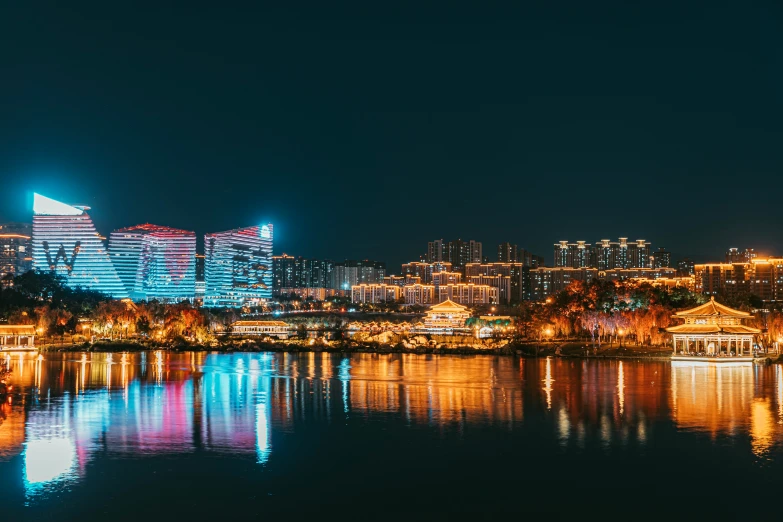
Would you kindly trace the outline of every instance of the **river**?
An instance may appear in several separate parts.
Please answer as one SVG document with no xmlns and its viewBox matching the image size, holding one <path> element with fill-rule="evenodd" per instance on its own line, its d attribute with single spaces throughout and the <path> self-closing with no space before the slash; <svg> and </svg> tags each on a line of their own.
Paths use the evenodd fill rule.
<svg viewBox="0 0 783 522">
<path fill-rule="evenodd" d="M 696 365 L 666 362 L 472 356 L 287 353 L 220 354 L 163 352 L 126 354 L 79 353 L 11 356 L 13 395 L 0 409 L 0 512 L 3 520 L 253 520 L 272 516 L 358 520 L 481 520 L 509 516 L 556 520 L 782 519 L 775 494 L 783 484 L 783 367 Z"/>
</svg>

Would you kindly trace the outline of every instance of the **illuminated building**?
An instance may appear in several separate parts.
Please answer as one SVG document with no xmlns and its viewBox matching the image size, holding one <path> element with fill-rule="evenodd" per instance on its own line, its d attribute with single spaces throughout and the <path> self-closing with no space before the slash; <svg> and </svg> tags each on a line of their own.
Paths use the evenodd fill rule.
<svg viewBox="0 0 783 522">
<path fill-rule="evenodd" d="M 438 304 L 433 305 L 426 313 L 424 320 L 424 328 L 431 330 L 447 330 L 464 328 L 467 320 L 471 314 L 466 307 L 450 300 L 446 300 Z"/>
<path fill-rule="evenodd" d="M 729 248 L 726 254 L 725 263 L 749 263 L 758 256 L 754 249 L 748 248 L 742 251 L 737 248 Z"/>
<path fill-rule="evenodd" d="M 656 251 L 652 253 L 652 268 L 667 268 L 671 267 L 671 253 L 667 251 L 662 247 Z"/>
<path fill-rule="evenodd" d="M 512 244 L 508 242 L 502 242 L 498 247 L 498 254 L 497 258 L 498 262 L 505 263 L 514 263 L 519 262 L 519 249 L 516 244 Z"/>
<path fill-rule="evenodd" d="M 345 291 L 336 289 L 319 287 L 298 287 L 294 288 L 282 288 L 277 290 L 279 296 L 287 296 L 294 295 L 304 300 L 310 298 L 316 301 L 323 301 L 328 297 L 339 295 L 344 295 Z"/>
<path fill-rule="evenodd" d="M 499 289 L 490 286 L 470 283 L 460 283 L 443 285 L 435 288 L 435 292 L 438 302 L 442 302 L 448 300 L 463 304 L 475 305 L 486 304 L 499 304 Z"/>
<path fill-rule="evenodd" d="M 301 286 L 300 279 L 299 269 L 297 265 L 297 258 L 284 253 L 279 256 L 272 256 L 273 278 L 273 288 L 276 293 L 279 288 L 296 288 Z"/>
<path fill-rule="evenodd" d="M 282 321 L 265 321 L 241 320 L 231 324 L 230 334 L 244 336 L 256 336 L 273 337 L 279 339 L 288 339 L 289 335 L 289 325 Z"/>
<path fill-rule="evenodd" d="M 156 300 L 164 302 L 191 300 L 195 299 L 196 261 L 196 236 L 194 232 L 148 224 L 143 224 L 117 230 L 111 233 L 109 241 L 109 254 L 113 264 L 129 295 L 135 301 L 148 300 Z"/>
<path fill-rule="evenodd" d="M 734 264 L 724 263 L 708 263 L 694 265 L 695 289 L 696 292 L 708 295 L 716 295 L 720 294 L 731 295 L 743 292 L 747 289 L 746 278 L 746 265 L 741 263 Z"/>
<path fill-rule="evenodd" d="M 432 278 L 432 284 L 437 288 L 443 285 L 454 284 L 458 284 L 462 282 L 462 274 L 458 272 L 449 272 L 444 271 L 440 272 L 433 273 Z"/>
<path fill-rule="evenodd" d="M 642 284 L 648 284 L 654 287 L 664 288 L 668 290 L 679 288 L 684 288 L 694 292 L 695 285 L 695 281 L 694 277 L 665 277 L 654 279 L 639 277 L 633 279 L 633 281 Z"/>
<path fill-rule="evenodd" d="M 695 273 L 695 265 L 694 261 L 688 258 L 684 258 L 678 262 L 678 275 L 682 277 L 683 276 L 693 276 Z"/>
<path fill-rule="evenodd" d="M 482 262 L 483 258 L 482 251 L 482 243 L 477 241 L 472 240 L 464 241 L 459 239 L 445 243 L 442 238 L 428 243 L 427 253 L 424 260 L 429 264 L 446 262 L 450 263 L 455 270 L 461 269 L 465 264 L 473 262 Z"/>
<path fill-rule="evenodd" d="M 426 260 L 427 263 L 435 263 L 444 262 L 448 255 L 447 248 L 442 239 L 439 239 L 428 243 L 428 247 L 427 251 Z"/>
<path fill-rule="evenodd" d="M 337 289 L 349 290 L 354 286 L 360 284 L 366 284 L 381 283 L 385 275 L 385 263 L 369 260 L 356 261 L 354 260 L 347 260 L 340 263 L 334 263 L 332 268 L 331 279 L 331 287 Z"/>
<path fill-rule="evenodd" d="M 505 242 L 498 245 L 498 263 L 518 263 L 524 266 L 536 268 L 537 267 L 544 266 L 544 260 L 542 256 L 535 255 L 523 248 L 519 248 L 517 245 Z"/>
<path fill-rule="evenodd" d="M 419 262 L 409 262 L 411 263 L 406 263 L 401 266 L 401 274 L 405 276 L 420 277 L 422 283 L 428 284 L 432 282 L 434 273 L 441 272 L 452 272 L 452 264 L 448 262 L 435 262 L 431 263 Z"/>
<path fill-rule="evenodd" d="M 651 265 L 651 260 L 650 243 L 642 239 L 637 240 L 629 243 L 627 238 L 621 237 L 618 242 L 613 242 L 607 239 L 600 240 L 592 249 L 592 259 L 590 267 L 605 270 L 621 268 L 625 269 L 630 268 L 649 268 Z M 569 265 L 558 265 L 561 266 L 571 266 L 579 269 L 579 266 Z"/>
<path fill-rule="evenodd" d="M 496 303 L 508 304 L 510 302 L 511 288 L 511 277 L 504 275 L 476 275 L 467 278 L 466 282 L 479 286 L 485 285 L 496 289 L 498 294 Z"/>
<path fill-rule="evenodd" d="M 644 279 L 654 280 L 664 278 L 676 278 L 677 270 L 673 268 L 629 268 L 627 269 L 611 269 L 598 272 L 598 278 L 614 281 L 620 281 Z"/>
<path fill-rule="evenodd" d="M 0 351 L 35 350 L 35 327 L 32 325 L 10 325 L 4 324 L 0 326 Z"/>
<path fill-rule="evenodd" d="M 422 282 L 420 277 L 412 276 L 408 275 L 400 276 L 391 275 L 384 277 L 383 283 L 389 285 L 393 285 L 397 286 L 402 287 L 409 285 L 417 284 L 421 284 Z"/>
<path fill-rule="evenodd" d="M 448 256 L 445 260 L 451 263 L 454 270 L 461 270 L 467 263 L 479 263 L 483 261 L 482 248 L 482 243 L 474 240 L 465 241 L 458 239 L 459 240 L 448 242 L 447 249 Z"/>
<path fill-rule="evenodd" d="M 471 282 L 478 282 L 472 278 L 480 276 L 491 276 L 497 278 L 492 280 L 492 283 L 486 283 L 499 289 L 501 303 L 517 303 L 522 301 L 529 290 L 529 284 L 530 278 L 529 274 L 530 268 L 520 263 L 473 263 L 466 265 L 465 270 L 466 278 Z M 504 281 L 508 277 L 508 284 Z"/>
<path fill-rule="evenodd" d="M 543 256 L 536 255 L 524 249 L 520 249 L 518 256 L 519 263 L 526 267 L 534 268 L 543 267 L 545 264 Z"/>
<path fill-rule="evenodd" d="M 22 274 L 31 269 L 32 265 L 31 230 L 31 225 L 19 223 L 8 223 L 0 225 L 0 285 L 7 286 L 11 286 L 13 278 Z"/>
<path fill-rule="evenodd" d="M 743 321 L 752 318 L 751 314 L 730 308 L 717 302 L 712 296 L 710 301 L 692 309 L 676 312 L 674 318 L 684 320 L 683 324 L 666 328 L 666 331 L 672 335 L 675 357 L 687 357 L 701 354 L 701 355 L 752 356 L 754 336 L 762 332 L 759 329 L 744 325 Z"/>
<path fill-rule="evenodd" d="M 555 267 L 576 268 L 586 268 L 592 266 L 591 257 L 591 245 L 582 240 L 575 243 L 570 243 L 567 241 L 561 241 L 554 245 L 554 251 Z"/>
<path fill-rule="evenodd" d="M 743 263 L 714 263 L 698 264 L 694 266 L 695 278 L 695 291 L 708 295 L 722 295 L 729 296 L 750 294 L 758 297 L 765 302 L 778 302 L 783 301 L 783 258 L 753 258 L 751 262 Z"/>
<path fill-rule="evenodd" d="M 272 268 L 273 224 L 265 224 L 205 235 L 205 289 L 204 306 L 215 307 L 240 307 L 246 305 L 255 305 L 272 298 Z"/>
<path fill-rule="evenodd" d="M 628 260 L 626 268 L 649 268 L 651 265 L 650 243 L 641 239 L 627 245 L 628 252 Z"/>
<path fill-rule="evenodd" d="M 415 284 L 413 285 L 405 286 L 403 289 L 404 299 L 406 305 L 419 305 L 432 304 L 435 299 L 435 289 L 434 285 L 428 284 Z"/>
<path fill-rule="evenodd" d="M 564 290 L 574 281 L 581 281 L 586 282 L 598 277 L 598 270 L 589 268 L 545 267 L 547 268 L 530 269 L 529 272 L 530 281 L 529 292 L 526 297 L 530 300 L 538 301 L 543 300 Z"/>
<path fill-rule="evenodd" d="M 117 273 L 106 250 L 104 243 L 86 211 L 88 207 L 68 205 L 35 193 L 33 212 L 32 245 L 33 268 L 42 271 L 61 276 L 69 287 L 98 291 L 115 298 L 128 298 L 128 293 Z"/>
<path fill-rule="evenodd" d="M 351 298 L 353 303 L 369 303 L 396 302 L 402 297 L 403 291 L 401 287 L 395 285 L 379 284 L 362 284 L 358 285 L 354 285 L 351 290 Z"/>
</svg>

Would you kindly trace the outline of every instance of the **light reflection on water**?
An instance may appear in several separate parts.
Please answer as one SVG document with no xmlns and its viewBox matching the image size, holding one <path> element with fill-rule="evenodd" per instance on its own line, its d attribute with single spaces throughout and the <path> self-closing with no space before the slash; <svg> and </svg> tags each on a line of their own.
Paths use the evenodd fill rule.
<svg viewBox="0 0 783 522">
<path fill-rule="evenodd" d="M 674 364 L 665 362 L 599 361 L 478 356 L 470 357 L 420 355 L 240 354 L 175 353 L 159 351 L 134 354 L 50 354 L 41 359 L 31 355 L 9 357 L 15 391 L 12 402 L 3 405 L 0 428 L 0 467 L 20 455 L 23 459 L 22 483 L 31 502 L 42 492 L 74 485 L 89 475 L 89 463 L 96 459 L 133 459 L 202 453 L 233 458 L 248 458 L 265 467 L 275 461 L 278 442 L 299 430 L 312 430 L 314 426 L 355 421 L 366 423 L 402 423 L 410 429 L 433 430 L 442 437 L 470 437 L 466 429 L 478 427 L 515 432 L 534 430 L 554 440 L 562 452 L 580 452 L 595 446 L 606 455 L 628 446 L 642 450 L 656 434 L 673 425 L 678 432 L 702 434 L 718 444 L 746 448 L 761 463 L 778 454 L 783 426 L 783 373 L 780 366 L 766 367 Z"/>
</svg>

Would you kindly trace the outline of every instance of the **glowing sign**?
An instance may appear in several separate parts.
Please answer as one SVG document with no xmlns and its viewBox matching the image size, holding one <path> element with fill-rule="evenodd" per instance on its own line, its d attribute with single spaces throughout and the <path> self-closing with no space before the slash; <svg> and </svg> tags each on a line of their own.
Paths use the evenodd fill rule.
<svg viewBox="0 0 783 522">
<path fill-rule="evenodd" d="M 83 210 L 75 207 L 38 194 L 34 192 L 34 199 L 33 210 L 34 214 L 43 215 L 81 215 L 85 212 Z"/>
<path fill-rule="evenodd" d="M 267 238 L 267 239 L 271 237 L 271 233 L 269 228 L 267 225 L 263 225 L 260 230 L 260 234 L 262 238 Z"/>
</svg>

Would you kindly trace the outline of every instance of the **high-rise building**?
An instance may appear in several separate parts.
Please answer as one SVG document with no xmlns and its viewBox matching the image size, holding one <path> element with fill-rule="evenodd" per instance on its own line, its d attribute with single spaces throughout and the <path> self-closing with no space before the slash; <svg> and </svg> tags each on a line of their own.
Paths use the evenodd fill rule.
<svg viewBox="0 0 783 522">
<path fill-rule="evenodd" d="M 617 242 L 613 242 L 607 239 L 602 239 L 592 247 L 592 262 L 590 266 L 601 270 L 616 269 L 639 268 L 647 268 L 651 267 L 651 262 L 650 243 L 641 239 L 629 243 L 627 238 L 623 237 Z"/>
<path fill-rule="evenodd" d="M 545 264 L 543 256 L 536 255 L 531 252 L 524 249 L 519 249 L 518 258 L 518 262 L 526 267 L 535 268 L 543 267 Z"/>
<path fill-rule="evenodd" d="M 334 263 L 331 274 L 331 288 L 343 290 L 350 290 L 354 285 L 365 284 L 382 283 L 385 275 L 385 263 L 369 260 L 363 260 L 359 261 L 351 260 L 347 260 L 339 263 Z"/>
<path fill-rule="evenodd" d="M 501 263 L 514 263 L 519 262 L 519 249 L 516 244 L 512 244 L 508 242 L 502 242 L 498 247 L 498 252 L 497 261 Z"/>
<path fill-rule="evenodd" d="M 470 282 L 490 285 L 499 288 L 500 303 L 517 303 L 525 299 L 526 279 L 529 283 L 529 272 L 530 268 L 520 263 L 472 263 L 465 266 L 466 279 Z M 473 279 L 477 277 L 493 279 Z"/>
<path fill-rule="evenodd" d="M 301 276 L 300 271 L 301 263 L 300 258 L 296 258 L 283 253 L 282 255 L 276 256 L 272 256 L 273 286 L 273 291 L 276 292 L 283 288 L 297 288 L 302 286 L 300 282 Z"/>
<path fill-rule="evenodd" d="M 437 262 L 433 263 L 417 262 L 409 262 L 411 263 L 406 263 L 401 266 L 401 275 L 421 278 L 421 283 L 431 283 L 433 278 L 433 274 L 440 272 L 452 272 L 452 265 L 448 262 Z"/>
<path fill-rule="evenodd" d="M 671 253 L 667 251 L 662 247 L 655 251 L 652 255 L 652 268 L 667 268 L 671 267 Z"/>
<path fill-rule="evenodd" d="M 586 282 L 598 277 L 598 270 L 590 268 L 581 268 L 558 267 L 554 268 L 541 268 L 529 270 L 529 292 L 526 296 L 527 299 L 537 301 L 543 300 L 564 290 L 574 281 L 581 281 Z"/>
<path fill-rule="evenodd" d="M 448 256 L 445 260 L 451 263 L 454 270 L 462 270 L 467 263 L 481 263 L 483 260 L 482 243 L 477 241 L 471 240 L 465 241 L 458 239 L 458 240 L 449 242 L 447 248 Z"/>
<path fill-rule="evenodd" d="M 560 241 L 554 245 L 554 251 L 555 267 L 578 268 L 587 268 L 593 265 L 591 257 L 592 254 L 591 245 L 582 240 L 575 243 L 570 243 L 567 241 Z"/>
<path fill-rule="evenodd" d="M 196 263 L 196 232 L 149 224 L 143 224 L 117 230 L 111 233 L 109 241 L 109 254 L 116 271 L 133 301 L 154 300 L 165 302 L 173 302 L 195 299 Z"/>
<path fill-rule="evenodd" d="M 684 258 L 678 262 L 678 275 L 682 277 L 693 276 L 695 273 L 695 262 L 688 258 Z"/>
<path fill-rule="evenodd" d="M 128 298 L 128 293 L 112 263 L 102 239 L 86 211 L 90 207 L 72 206 L 34 193 L 32 240 L 33 269 L 51 273 L 62 277 L 68 287 L 81 288 L 98 291 L 115 298 Z"/>
<path fill-rule="evenodd" d="M 0 285 L 8 286 L 12 284 L 13 278 L 24 273 L 32 268 L 32 255 L 31 240 L 32 228 L 30 224 L 22 223 L 9 223 L 0 225 Z"/>
<path fill-rule="evenodd" d="M 256 305 L 272 297 L 273 280 L 272 267 L 273 235 L 273 224 L 265 224 L 205 235 L 205 289 L 204 306 L 217 307 L 240 307 L 246 305 Z"/>
<path fill-rule="evenodd" d="M 649 268 L 651 263 L 650 247 L 650 243 L 642 239 L 640 239 L 628 244 L 627 249 L 628 249 L 627 266 L 622 268 Z"/>
<path fill-rule="evenodd" d="M 438 239 L 428 243 L 428 246 L 426 258 L 426 262 L 431 263 L 442 262 L 446 260 L 447 251 L 444 243 L 442 239 Z"/>
<path fill-rule="evenodd" d="M 726 263 L 748 263 L 757 257 L 756 249 L 748 248 L 743 250 L 739 250 L 738 248 L 733 247 L 728 249 L 726 253 Z"/>
</svg>

